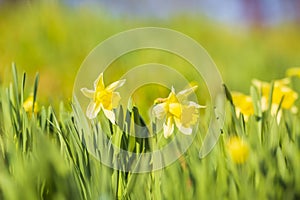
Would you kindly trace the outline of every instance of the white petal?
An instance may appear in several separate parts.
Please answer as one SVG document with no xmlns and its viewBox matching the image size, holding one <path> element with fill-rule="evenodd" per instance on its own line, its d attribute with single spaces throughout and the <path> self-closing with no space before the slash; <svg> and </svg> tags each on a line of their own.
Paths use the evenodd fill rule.
<svg viewBox="0 0 300 200">
<path fill-rule="evenodd" d="M 271 115 L 274 116 L 276 115 L 279 105 L 275 104 L 272 104 L 271 109 Z"/>
<path fill-rule="evenodd" d="M 173 86 L 171 88 L 171 92 L 174 93 L 175 93 L 175 90 Z"/>
<path fill-rule="evenodd" d="M 113 111 L 105 109 L 103 109 L 103 111 L 106 117 L 110 120 L 112 124 L 115 124 L 115 115 Z"/>
<path fill-rule="evenodd" d="M 167 138 L 171 136 L 174 130 L 174 124 L 172 123 L 172 119 L 170 116 L 167 120 L 167 124 L 164 123 L 163 127 L 164 131 L 164 137 Z"/>
<path fill-rule="evenodd" d="M 282 114 L 282 110 L 280 110 L 277 115 L 277 116 L 276 120 L 278 125 L 279 125 L 281 120 Z"/>
<path fill-rule="evenodd" d="M 258 88 L 262 88 L 263 84 L 266 84 L 266 82 L 261 81 L 257 79 L 253 79 L 252 82 L 252 84 Z"/>
<path fill-rule="evenodd" d="M 100 110 L 100 106 L 97 106 L 95 102 L 94 104 L 93 100 L 92 103 L 91 101 L 87 108 L 86 114 L 89 119 L 94 119 L 96 117 Z"/>
<path fill-rule="evenodd" d="M 154 116 L 159 119 L 163 119 L 166 113 L 166 108 L 165 110 L 166 104 L 167 103 L 161 103 L 156 105 L 155 105 L 152 110 Z"/>
<path fill-rule="evenodd" d="M 206 106 L 200 105 L 192 101 L 189 101 L 188 104 L 188 106 L 191 106 L 197 108 L 206 108 Z"/>
<path fill-rule="evenodd" d="M 192 87 L 184 90 L 180 91 L 177 95 L 178 100 L 181 101 L 187 97 L 189 95 L 194 92 L 195 92 L 195 90 L 199 87 L 196 85 Z"/>
<path fill-rule="evenodd" d="M 190 127 L 185 127 L 183 126 L 178 118 L 175 118 L 175 122 L 176 126 L 179 130 L 181 132 L 186 135 L 191 135 L 192 133 L 192 128 Z"/>
<path fill-rule="evenodd" d="M 266 111 L 268 108 L 268 102 L 266 98 L 264 97 L 262 97 L 261 100 L 261 105 L 262 111 Z"/>
<path fill-rule="evenodd" d="M 94 94 L 95 92 L 86 88 L 81 88 L 81 92 L 87 97 L 89 98 L 93 98 L 94 96 Z"/>
<path fill-rule="evenodd" d="M 291 112 L 294 114 L 296 114 L 298 112 L 298 108 L 296 106 L 292 106 L 291 108 Z"/>
<path fill-rule="evenodd" d="M 114 82 L 105 88 L 109 91 L 113 91 L 118 88 L 124 85 L 126 81 L 127 80 L 124 79 Z"/>
</svg>

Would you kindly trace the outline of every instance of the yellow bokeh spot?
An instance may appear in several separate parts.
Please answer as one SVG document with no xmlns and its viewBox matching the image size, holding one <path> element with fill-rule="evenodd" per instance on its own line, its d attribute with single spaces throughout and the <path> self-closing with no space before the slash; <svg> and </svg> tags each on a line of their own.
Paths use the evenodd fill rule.
<svg viewBox="0 0 300 200">
<path fill-rule="evenodd" d="M 34 102 L 33 96 L 30 96 L 24 101 L 23 106 L 24 110 L 27 112 L 32 112 L 33 106 L 33 100 Z M 38 106 L 36 102 L 35 101 L 34 108 L 34 113 L 37 113 L 38 109 Z"/>
<path fill-rule="evenodd" d="M 248 158 L 249 154 L 249 148 L 246 142 L 244 141 L 240 138 L 235 136 L 235 137 L 230 138 L 227 144 L 227 149 L 229 154 L 231 158 L 234 163 L 241 164 L 245 163 Z"/>
<path fill-rule="evenodd" d="M 300 67 L 293 67 L 295 68 L 290 68 L 286 71 L 286 75 L 289 76 L 296 76 L 300 77 Z"/>
</svg>

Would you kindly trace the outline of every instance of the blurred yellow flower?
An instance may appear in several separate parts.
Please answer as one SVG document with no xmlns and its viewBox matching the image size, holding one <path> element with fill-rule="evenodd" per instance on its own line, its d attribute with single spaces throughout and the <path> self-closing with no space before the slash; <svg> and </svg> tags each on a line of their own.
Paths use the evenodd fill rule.
<svg viewBox="0 0 300 200">
<path fill-rule="evenodd" d="M 240 138 L 236 136 L 234 136 L 229 139 L 227 143 L 227 151 L 228 151 L 231 158 L 233 162 L 238 163 L 236 164 L 241 164 L 245 163 L 248 158 L 249 154 L 249 148 L 247 143 Z"/>
<path fill-rule="evenodd" d="M 236 111 L 237 117 L 241 112 L 244 116 L 246 121 L 248 118 L 248 117 L 254 114 L 254 109 L 252 99 L 250 96 L 243 94 L 239 92 L 231 92 L 232 97 L 233 101 L 234 104 L 236 108 Z"/>
<path fill-rule="evenodd" d="M 272 100 L 271 111 L 273 115 L 277 110 L 280 103 L 282 100 L 281 107 L 281 108 L 286 109 L 291 109 L 292 111 L 295 110 L 294 103 L 298 97 L 298 94 L 287 85 L 291 82 L 289 78 L 284 78 L 286 79 L 276 80 L 274 82 L 274 86 L 272 96 Z M 261 100 L 262 108 L 263 110 L 267 110 L 268 106 L 269 96 L 270 94 L 271 84 L 269 83 L 257 80 L 252 80 L 253 84 L 260 89 L 261 89 L 262 93 L 262 102 Z"/>
<path fill-rule="evenodd" d="M 86 88 L 82 88 L 81 90 L 83 94 L 87 97 L 91 99 L 91 101 L 87 108 L 86 114 L 89 119 L 91 119 L 95 118 L 100 111 L 102 109 L 106 117 L 114 124 L 115 122 L 115 115 L 113 111 L 111 110 L 117 107 L 121 98 L 118 92 L 114 92 L 116 89 L 124 85 L 125 81 L 126 80 L 121 80 L 114 82 L 108 86 L 106 88 L 103 81 L 103 73 L 101 73 L 94 83 L 94 90 L 90 90 Z"/>
<path fill-rule="evenodd" d="M 286 75 L 289 76 L 296 76 L 300 77 L 300 67 L 293 67 L 295 68 L 290 68 L 286 71 Z"/>
<path fill-rule="evenodd" d="M 32 112 L 32 108 L 33 109 L 35 110 L 33 110 L 35 114 L 36 113 L 38 112 L 38 106 L 37 102 L 34 103 L 34 109 L 33 107 L 33 102 L 34 100 L 33 95 L 30 95 L 23 103 L 23 107 L 26 112 Z"/>
<path fill-rule="evenodd" d="M 155 117 L 161 120 L 165 119 L 164 126 L 163 124 L 164 137 L 167 138 L 171 136 L 174 130 L 174 123 L 181 133 L 188 135 L 192 134 L 192 126 L 195 125 L 199 117 L 199 113 L 198 109 L 206 106 L 197 105 L 197 103 L 187 100 L 187 97 L 196 90 L 197 86 L 192 87 L 184 90 L 176 94 L 173 87 L 171 91 L 167 98 L 159 98 L 154 101 L 155 106 L 153 108 L 153 113 Z"/>
</svg>

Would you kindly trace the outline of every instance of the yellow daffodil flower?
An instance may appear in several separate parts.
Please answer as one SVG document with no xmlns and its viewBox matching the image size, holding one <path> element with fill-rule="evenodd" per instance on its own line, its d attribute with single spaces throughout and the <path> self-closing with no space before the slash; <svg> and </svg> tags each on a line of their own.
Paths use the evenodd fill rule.
<svg viewBox="0 0 300 200">
<path fill-rule="evenodd" d="M 300 77 L 300 67 L 293 67 L 295 68 L 290 68 L 286 71 L 286 75 L 289 76 L 296 76 Z"/>
<path fill-rule="evenodd" d="M 101 73 L 94 83 L 94 90 L 90 90 L 86 88 L 82 88 L 81 90 L 83 94 L 87 97 L 91 99 L 91 101 L 89 104 L 87 108 L 86 114 L 89 119 L 91 119 L 95 118 L 100 111 L 102 109 L 106 117 L 114 124 L 115 124 L 115 115 L 113 111 L 111 110 L 117 107 L 121 98 L 118 92 L 114 92 L 116 89 L 124 85 L 125 81 L 126 80 L 121 80 L 114 82 L 108 86 L 106 88 L 103 81 L 103 73 Z"/>
<path fill-rule="evenodd" d="M 274 85 L 272 97 L 272 103 L 271 107 L 272 113 L 276 112 L 277 109 L 282 99 L 281 108 L 295 110 L 294 107 L 294 103 L 298 97 L 298 94 L 287 85 L 291 82 L 289 78 L 284 78 L 286 79 L 276 80 L 274 81 Z M 257 80 L 253 80 L 253 84 L 259 88 L 262 92 L 262 109 L 265 110 L 268 108 L 268 101 L 270 93 L 271 85 L 270 83 L 264 82 Z"/>
<path fill-rule="evenodd" d="M 206 106 L 201 106 L 196 103 L 191 101 L 187 101 L 187 97 L 196 90 L 197 86 L 195 86 L 184 90 L 176 94 L 173 87 L 171 91 L 167 98 L 159 98 L 154 101 L 155 105 L 153 108 L 153 113 L 155 117 L 161 120 L 165 119 L 164 126 L 163 124 L 164 137 L 167 138 L 171 136 L 174 130 L 174 123 L 180 132 L 184 133 L 184 134 L 188 135 L 192 134 L 192 125 L 195 125 L 199 117 L 199 113 L 198 109 Z"/>
<path fill-rule="evenodd" d="M 240 138 L 235 136 L 235 137 L 230 138 L 228 142 L 227 143 L 227 150 L 231 158 L 231 159 L 234 163 L 241 164 L 245 163 L 249 155 L 249 148 L 246 142 L 245 142 Z"/>
<path fill-rule="evenodd" d="M 38 112 L 38 106 L 37 102 L 34 103 L 34 109 L 33 107 L 33 101 L 34 99 L 32 95 L 30 95 L 23 103 L 23 107 L 26 112 L 32 112 L 32 108 L 33 109 L 35 110 L 33 110 L 35 114 L 36 113 Z"/>
<path fill-rule="evenodd" d="M 246 122 L 249 117 L 250 116 L 254 114 L 254 109 L 252 99 L 250 96 L 237 92 L 233 92 L 231 93 L 233 101 L 233 102 L 236 108 L 236 112 L 237 116 L 241 113 L 244 115 Z"/>
</svg>

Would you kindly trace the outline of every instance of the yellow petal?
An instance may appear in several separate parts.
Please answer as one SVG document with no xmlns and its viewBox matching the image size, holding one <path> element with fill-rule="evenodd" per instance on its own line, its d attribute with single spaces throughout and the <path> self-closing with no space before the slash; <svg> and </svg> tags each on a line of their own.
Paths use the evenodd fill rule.
<svg viewBox="0 0 300 200">
<path fill-rule="evenodd" d="M 171 91 L 171 92 L 168 97 L 167 100 L 168 103 L 177 103 L 178 101 L 176 95 L 174 91 Z"/>
<path fill-rule="evenodd" d="M 94 89 L 97 90 L 104 90 L 105 88 L 105 86 L 103 80 L 103 73 L 101 73 L 95 81 L 94 84 Z"/>
<path fill-rule="evenodd" d="M 170 103 L 169 106 L 169 112 L 176 117 L 179 118 L 181 117 L 182 111 L 181 104 L 179 103 Z"/>
<path fill-rule="evenodd" d="M 282 104 L 282 108 L 287 109 L 291 109 L 294 104 L 294 103 L 298 98 L 298 94 L 296 92 L 289 88 L 285 87 L 283 89 L 282 87 L 282 92 L 284 97 L 282 98 L 284 98 Z"/>
<path fill-rule="evenodd" d="M 231 92 L 232 97 L 233 101 L 233 103 L 238 111 L 240 111 L 243 115 L 248 117 L 249 116 L 254 114 L 254 109 L 252 99 L 250 96 L 237 92 Z"/>
</svg>

